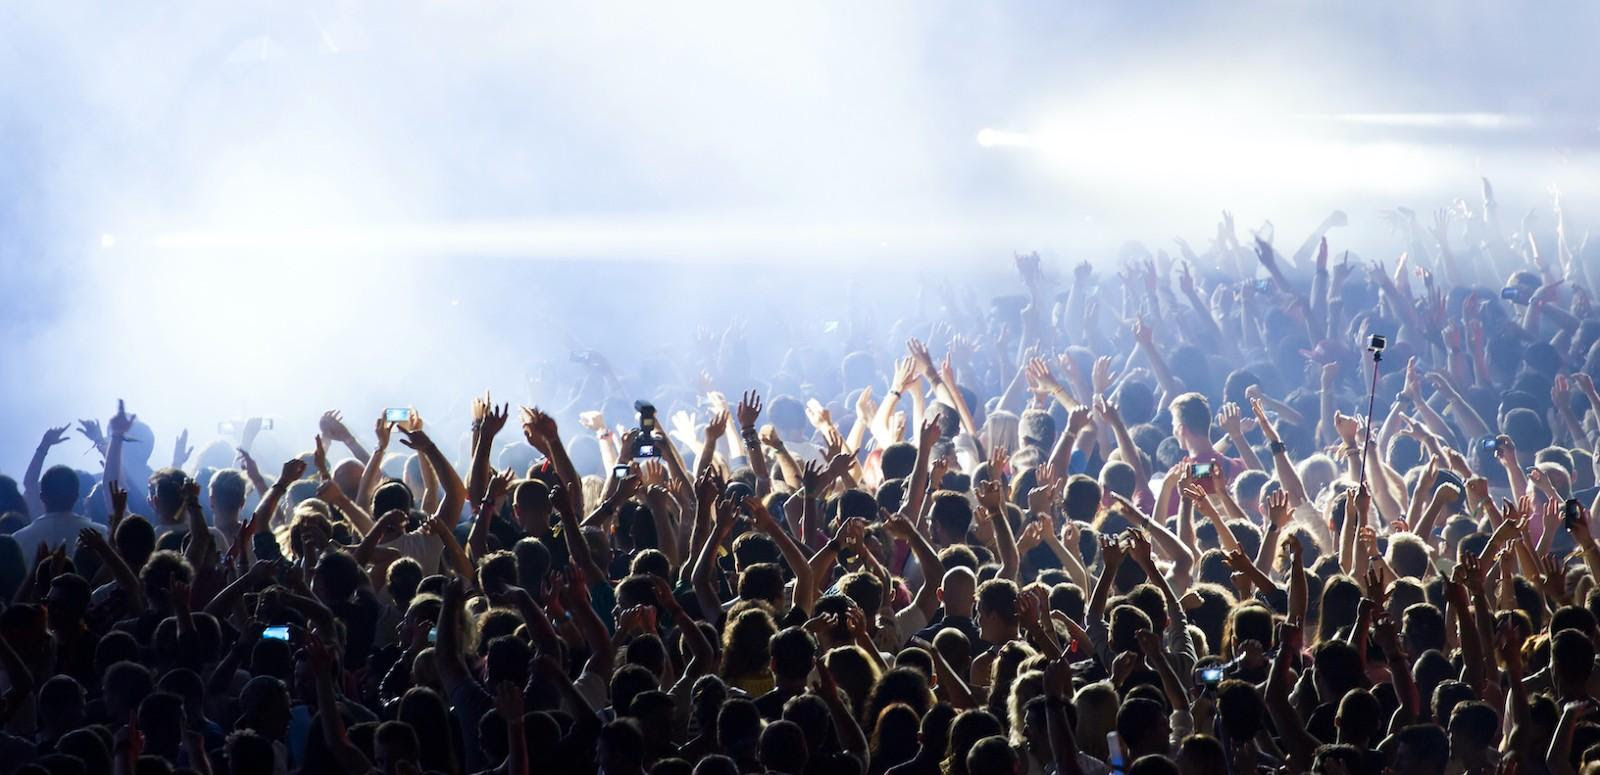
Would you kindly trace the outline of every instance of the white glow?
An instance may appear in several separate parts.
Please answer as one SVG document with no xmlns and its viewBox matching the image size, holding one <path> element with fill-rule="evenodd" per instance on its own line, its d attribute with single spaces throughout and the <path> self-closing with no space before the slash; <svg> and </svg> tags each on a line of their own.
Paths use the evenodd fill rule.
<svg viewBox="0 0 1600 775">
<path fill-rule="evenodd" d="M 977 132 L 978 145 L 992 149 L 1016 149 L 1037 156 L 1051 173 L 1114 188 L 1214 185 L 1246 175 L 1258 186 L 1293 185 L 1299 190 L 1330 190 L 1396 194 L 1422 185 L 1445 167 L 1437 150 L 1394 140 L 1370 141 L 1347 137 L 1326 127 L 1307 126 L 1300 117 L 1264 111 L 1219 110 L 1212 106 L 1186 103 L 1180 89 L 1106 101 L 1088 101 L 1069 110 L 1054 112 L 1031 131 L 985 128 Z M 1338 117 L 1330 124 L 1389 121 L 1396 124 L 1427 121 L 1425 114 L 1354 114 Z M 1480 126 L 1501 126 L 1486 116 L 1474 114 Z"/>
<path fill-rule="evenodd" d="M 1531 117 L 1498 113 L 1470 113 L 1353 113 L 1331 114 L 1304 114 L 1297 117 L 1304 119 L 1358 125 L 1417 128 L 1459 128 L 1491 130 L 1529 127 L 1536 123 Z"/>
</svg>

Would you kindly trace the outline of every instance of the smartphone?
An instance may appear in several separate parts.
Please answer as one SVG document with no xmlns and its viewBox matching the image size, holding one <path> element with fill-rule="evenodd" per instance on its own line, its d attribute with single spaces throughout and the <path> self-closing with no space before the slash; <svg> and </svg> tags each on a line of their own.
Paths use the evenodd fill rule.
<svg viewBox="0 0 1600 775">
<path fill-rule="evenodd" d="M 274 429 L 274 420 L 271 418 L 264 418 L 261 423 L 261 430 L 270 430 Z"/>
<path fill-rule="evenodd" d="M 1563 520 L 1565 528 L 1570 532 L 1580 517 L 1581 509 L 1580 502 L 1576 499 L 1567 499 L 1563 506 Z"/>
<path fill-rule="evenodd" d="M 1254 289 L 1258 292 L 1268 292 L 1272 290 L 1273 286 L 1273 280 L 1266 278 L 1262 278 L 1254 280 Z"/>
<path fill-rule="evenodd" d="M 280 640 L 285 641 L 289 640 L 289 630 L 287 626 L 267 626 L 262 633 L 262 639 Z"/>
<path fill-rule="evenodd" d="M 1191 476 L 1200 479 L 1208 479 L 1214 475 L 1215 464 L 1210 462 L 1198 462 L 1191 465 Z"/>
<path fill-rule="evenodd" d="M 431 644 L 437 643 L 437 625 L 429 628 L 427 640 Z"/>
<path fill-rule="evenodd" d="M 1106 734 L 1107 749 L 1108 753 L 1107 763 L 1115 773 L 1125 773 L 1128 767 L 1127 752 L 1119 733 L 1114 730 Z"/>
<path fill-rule="evenodd" d="M 1206 688 L 1214 688 L 1223 678 L 1223 668 L 1219 667 L 1210 667 L 1199 670 L 1199 676 L 1201 685 Z"/>
<path fill-rule="evenodd" d="M 614 466 L 612 473 L 613 478 L 620 479 L 628 475 L 631 471 L 629 465 L 625 464 L 619 464 Z"/>
<path fill-rule="evenodd" d="M 1486 437 L 1480 441 L 1480 447 L 1485 450 L 1490 451 L 1498 451 L 1500 445 L 1497 437 Z"/>
<path fill-rule="evenodd" d="M 386 408 L 384 412 L 384 418 L 385 422 L 396 423 L 405 423 L 411 420 L 412 414 L 410 408 L 395 408 Z"/>
<path fill-rule="evenodd" d="M 1520 286 L 1504 287 L 1501 292 L 1501 298 L 1517 304 L 1526 304 L 1529 299 L 1529 294 Z"/>
</svg>

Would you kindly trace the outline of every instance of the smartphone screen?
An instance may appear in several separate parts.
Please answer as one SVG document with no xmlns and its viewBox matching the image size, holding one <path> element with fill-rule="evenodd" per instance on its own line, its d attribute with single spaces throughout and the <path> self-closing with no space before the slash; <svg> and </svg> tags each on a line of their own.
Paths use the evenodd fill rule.
<svg viewBox="0 0 1600 775">
<path fill-rule="evenodd" d="M 613 467 L 613 477 L 619 479 L 627 476 L 630 472 L 630 467 L 626 464 L 619 464 Z"/>
<path fill-rule="evenodd" d="M 402 423 L 407 422 L 411 419 L 411 410 L 408 408 L 386 408 L 384 414 L 384 418 L 386 422 Z"/>
<path fill-rule="evenodd" d="M 262 635 L 263 639 L 283 640 L 287 641 L 289 638 L 288 626 L 272 626 L 264 629 Z"/>
<path fill-rule="evenodd" d="M 1107 764 L 1116 772 L 1125 772 L 1128 766 L 1126 752 L 1118 731 L 1107 732 L 1106 736 L 1108 755 Z"/>
</svg>

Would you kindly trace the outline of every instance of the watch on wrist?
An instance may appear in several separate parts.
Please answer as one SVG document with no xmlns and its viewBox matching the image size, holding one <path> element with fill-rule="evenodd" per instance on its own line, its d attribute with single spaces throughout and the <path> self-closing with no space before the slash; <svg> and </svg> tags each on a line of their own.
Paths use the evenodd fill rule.
<svg viewBox="0 0 1600 775">
<path fill-rule="evenodd" d="M 1273 454 L 1281 454 L 1286 452 L 1286 445 L 1280 441 L 1270 442 L 1269 448 Z"/>
</svg>

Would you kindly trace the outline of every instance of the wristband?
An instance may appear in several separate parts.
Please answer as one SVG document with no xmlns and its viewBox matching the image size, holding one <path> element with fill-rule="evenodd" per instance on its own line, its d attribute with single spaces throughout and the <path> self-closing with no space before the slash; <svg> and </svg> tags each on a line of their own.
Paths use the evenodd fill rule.
<svg viewBox="0 0 1600 775">
<path fill-rule="evenodd" d="M 1282 454 L 1286 452 L 1286 445 L 1280 441 L 1274 441 L 1270 443 L 1269 448 L 1274 455 L 1278 454 Z"/>
</svg>

